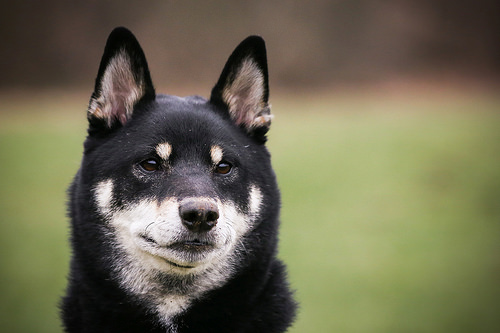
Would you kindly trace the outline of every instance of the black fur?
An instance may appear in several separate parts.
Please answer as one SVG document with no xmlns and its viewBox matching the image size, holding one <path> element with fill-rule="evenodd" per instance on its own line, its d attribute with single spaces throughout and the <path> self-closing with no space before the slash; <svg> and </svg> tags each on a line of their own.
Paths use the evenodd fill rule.
<svg viewBox="0 0 500 333">
<path fill-rule="evenodd" d="M 100 66 L 88 113 L 89 127 L 81 166 L 69 190 L 70 198 L 69 209 L 72 225 L 72 256 L 68 288 L 62 304 L 62 317 L 66 332 L 283 332 L 290 326 L 294 318 L 296 306 L 286 280 L 285 267 L 276 257 L 280 198 L 268 151 L 263 144 L 269 125 L 266 116 L 253 125 L 239 113 L 247 111 L 232 110 L 224 94 L 234 81 L 243 60 L 250 59 L 263 79 L 259 104 L 262 110 L 255 110 L 252 119 L 268 113 L 268 78 L 265 45 L 260 37 L 250 37 L 241 43 L 229 59 L 208 101 L 200 97 L 181 98 L 167 95 L 155 95 L 145 56 L 134 36 L 125 28 L 117 28 L 110 34 Z M 115 185 L 112 209 L 116 211 L 141 199 L 148 198 L 160 200 L 169 197 L 180 198 L 203 195 L 233 202 L 243 210 L 249 210 L 248 189 L 250 184 L 257 184 L 262 192 L 263 200 L 257 225 L 241 239 L 242 254 L 236 272 L 222 286 L 208 291 L 192 302 L 187 309 L 173 317 L 167 325 L 152 308 L 147 297 L 136 297 L 121 286 L 111 267 L 123 253 L 116 246 L 115 231 L 99 211 L 94 192 L 96 184 L 105 179 L 112 179 Z M 174 147 L 169 165 L 162 166 L 162 172 L 147 173 L 139 167 L 139 162 L 155 157 L 154 146 L 166 140 Z M 215 144 L 224 148 L 224 156 L 233 166 L 233 171 L 227 176 L 215 176 L 210 172 L 207 148 Z M 158 278 L 163 279 L 165 291 L 189 292 L 189 279 L 160 274 Z M 130 64 L 117 77 L 109 78 L 112 63 Z M 125 96 L 132 88 L 135 93 L 130 110 L 130 101 L 122 97 L 125 88 Z M 120 53 L 129 61 L 115 62 Z M 248 87 L 239 90 L 245 92 Z"/>
</svg>

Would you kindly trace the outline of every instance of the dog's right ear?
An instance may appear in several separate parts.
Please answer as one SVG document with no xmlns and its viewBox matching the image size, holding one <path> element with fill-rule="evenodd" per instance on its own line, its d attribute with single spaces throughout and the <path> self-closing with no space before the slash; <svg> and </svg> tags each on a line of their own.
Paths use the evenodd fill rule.
<svg viewBox="0 0 500 333">
<path fill-rule="evenodd" d="M 155 93 L 144 53 L 138 42 L 132 33 L 125 28 L 120 27 L 113 30 L 108 38 L 101 61 L 93 93 L 89 105 L 88 111 L 89 129 L 96 130 L 108 130 L 115 127 L 124 125 L 131 117 L 135 106 L 139 101 L 147 99 L 154 99 Z"/>
</svg>

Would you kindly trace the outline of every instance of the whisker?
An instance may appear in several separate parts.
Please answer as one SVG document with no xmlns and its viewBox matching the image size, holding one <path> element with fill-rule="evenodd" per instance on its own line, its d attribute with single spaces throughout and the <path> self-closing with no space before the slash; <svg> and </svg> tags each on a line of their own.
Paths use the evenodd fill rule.
<svg viewBox="0 0 500 333">
<path fill-rule="evenodd" d="M 155 223 L 154 221 L 150 223 L 146 226 L 146 227 L 144 231 L 145 231 L 146 234 L 148 229 L 148 228 Z"/>
</svg>

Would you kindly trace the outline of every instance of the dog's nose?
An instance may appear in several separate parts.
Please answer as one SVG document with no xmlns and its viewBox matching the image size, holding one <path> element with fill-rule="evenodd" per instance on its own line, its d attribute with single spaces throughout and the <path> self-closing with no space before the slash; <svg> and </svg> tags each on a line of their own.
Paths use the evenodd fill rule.
<svg viewBox="0 0 500 333">
<path fill-rule="evenodd" d="M 206 199 L 188 198 L 181 201 L 179 208 L 179 212 L 182 222 L 187 229 L 194 232 L 205 232 L 211 230 L 217 223 L 219 216 L 218 208 L 215 202 Z"/>
</svg>

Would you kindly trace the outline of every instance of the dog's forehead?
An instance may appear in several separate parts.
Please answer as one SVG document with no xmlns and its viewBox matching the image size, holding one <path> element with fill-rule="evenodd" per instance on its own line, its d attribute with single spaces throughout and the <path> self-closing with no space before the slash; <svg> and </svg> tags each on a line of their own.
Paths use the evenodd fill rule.
<svg viewBox="0 0 500 333">
<path fill-rule="evenodd" d="M 130 126 L 134 128 L 133 132 L 141 134 L 155 141 L 164 141 L 174 145 L 178 142 L 182 142 L 183 145 L 188 144 L 194 144 L 197 146 L 201 144 L 211 144 L 219 142 L 228 144 L 247 139 L 246 135 L 227 119 L 222 116 L 218 111 L 215 106 L 202 97 L 196 96 L 181 97 L 168 95 L 158 95 L 155 101 L 147 107 L 149 111 L 136 118 Z"/>
<path fill-rule="evenodd" d="M 220 120 L 214 111 L 213 107 L 208 101 L 201 97 L 195 96 L 182 97 L 166 95 L 158 95 L 153 106 L 153 116 L 158 123 L 156 124 L 171 127 L 169 124 L 175 124 L 175 128 L 171 130 L 177 129 L 181 130 L 185 129 L 191 125 L 199 123 L 204 123 L 206 126 L 208 123 L 219 122 Z"/>
<path fill-rule="evenodd" d="M 158 94 L 155 100 L 157 104 L 161 107 L 165 107 L 167 108 L 180 110 L 188 108 L 197 108 L 206 104 L 207 100 L 200 96 L 195 95 L 183 97 L 172 95 Z"/>
</svg>

